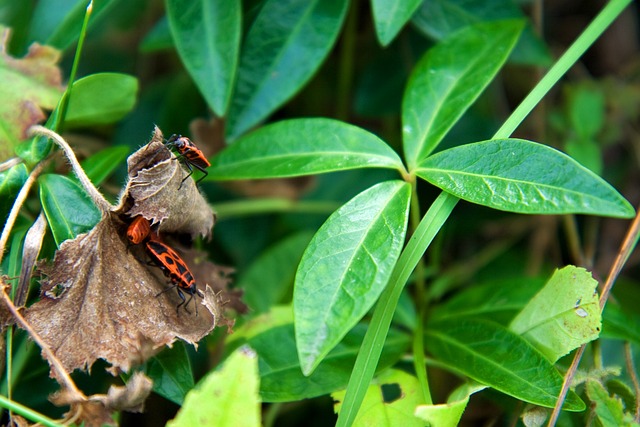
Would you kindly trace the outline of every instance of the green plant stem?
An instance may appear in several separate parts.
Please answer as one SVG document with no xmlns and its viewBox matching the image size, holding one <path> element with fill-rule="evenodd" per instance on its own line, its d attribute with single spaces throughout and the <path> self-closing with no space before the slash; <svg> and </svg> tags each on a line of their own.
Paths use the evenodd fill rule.
<svg viewBox="0 0 640 427">
<path fill-rule="evenodd" d="M 7 409 L 12 412 L 22 416 L 30 420 L 41 424 L 45 426 L 54 427 L 59 427 L 63 425 L 33 410 L 7 398 L 7 397 L 0 395 L 0 407 Z"/>
<path fill-rule="evenodd" d="M 425 266 L 422 257 L 417 264 L 415 270 L 416 271 L 415 278 L 416 300 L 418 307 L 418 317 L 413 339 L 413 357 L 414 369 L 419 382 L 423 397 L 424 404 L 433 404 L 428 381 L 427 370 L 424 348 L 424 320 L 426 316 L 427 302 L 425 295 Z M 413 235 L 420 223 L 420 214 L 419 199 L 417 193 L 415 180 L 412 186 L 412 195 L 410 213 L 410 226 Z"/>
<path fill-rule="evenodd" d="M 337 209 L 341 204 L 329 201 L 298 201 L 282 198 L 269 198 L 267 199 L 253 199 L 241 200 L 216 204 L 214 207 L 219 219 L 226 219 L 251 215 L 281 212 L 291 212 L 311 214 L 323 214 L 328 215 Z"/>
<path fill-rule="evenodd" d="M 584 53 L 601 35 L 611 23 L 632 0 L 610 0 L 600 13 L 551 68 L 535 87 L 520 104 L 494 135 L 494 139 L 506 138 L 510 136 L 525 118 L 538 104 L 541 100 L 560 79 L 577 61 Z"/>
<path fill-rule="evenodd" d="M 83 23 L 79 37 L 69 78 L 69 82 L 64 94 L 59 105 L 58 112 L 53 130 L 59 133 L 62 131 L 61 127 L 65 117 L 71 95 L 72 88 L 75 81 L 79 64 L 81 54 L 86 36 L 89 20 L 92 12 L 93 4 L 93 0 L 90 0 L 87 6 Z"/>
<path fill-rule="evenodd" d="M 343 121 L 348 121 L 353 80 L 356 37 L 357 24 L 359 16 L 359 1 L 352 1 L 348 13 L 342 40 L 337 88 L 336 110 L 335 115 L 336 118 Z"/>
<path fill-rule="evenodd" d="M 372 379 L 401 293 L 411 274 L 421 259 L 428 246 L 446 221 L 459 199 L 443 191 L 434 202 L 421 221 L 400 256 L 388 283 L 379 300 L 374 310 L 372 319 L 357 357 L 347 388 L 345 398 L 338 417 L 337 426 L 342 427 L 350 426 L 354 421 L 368 387 Z"/>
</svg>

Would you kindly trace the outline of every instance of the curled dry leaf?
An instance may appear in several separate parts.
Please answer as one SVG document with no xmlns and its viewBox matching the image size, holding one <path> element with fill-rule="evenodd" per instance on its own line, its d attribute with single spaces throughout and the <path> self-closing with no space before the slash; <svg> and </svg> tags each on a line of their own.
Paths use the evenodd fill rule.
<svg viewBox="0 0 640 427">
<path fill-rule="evenodd" d="M 58 406 L 70 406 L 71 410 L 65 414 L 66 422 L 73 422 L 78 425 L 82 424 L 89 426 L 118 425 L 112 418 L 112 412 L 117 411 L 142 412 L 143 404 L 151 391 L 153 383 L 150 378 L 139 372 L 135 372 L 125 386 L 111 386 L 106 394 L 96 394 L 83 399 L 78 399 L 77 395 L 63 390 L 53 394 L 50 398 L 51 402 Z"/>
<path fill-rule="evenodd" d="M 148 265 L 149 258 L 143 244 L 131 246 L 125 236 L 132 217 L 142 215 L 157 226 L 161 234 L 170 233 L 208 236 L 215 220 L 213 212 L 197 190 L 193 180 L 188 178 L 179 189 L 186 170 L 161 143 L 161 134 L 157 130 L 151 143 L 132 155 L 128 162 L 130 179 L 118 205 L 104 215 L 94 229 L 62 244 L 52 263 L 38 266 L 45 277 L 41 282 L 41 299 L 26 310 L 25 318 L 48 345 L 69 373 L 78 368 L 86 369 L 100 357 L 111 364 L 111 372 L 115 374 L 147 359 L 165 345 L 170 345 L 178 338 L 194 345 L 218 324 L 226 325 L 220 306 L 224 301 L 219 292 L 211 297 L 206 296 L 207 285 L 222 290 L 228 285 L 228 278 L 211 270 L 194 272 L 199 294 L 189 304 L 189 311 L 175 309 L 180 300 L 176 290 L 160 294 L 170 283 L 158 267 Z M 195 303 L 205 306 L 195 316 Z M 185 255 L 185 260 L 189 266 L 194 261 Z"/>
<path fill-rule="evenodd" d="M 203 196 L 199 193 L 193 179 L 182 181 L 186 175 L 184 168 L 171 152 L 164 147 L 162 134 L 157 127 L 150 143 L 129 157 L 128 166 L 130 179 L 124 192 L 119 205 L 114 211 L 117 214 L 125 214 L 132 218 L 141 214 L 153 224 L 160 223 L 159 232 L 189 234 L 193 237 L 197 235 L 209 237 L 215 221 L 215 216 Z"/>
</svg>

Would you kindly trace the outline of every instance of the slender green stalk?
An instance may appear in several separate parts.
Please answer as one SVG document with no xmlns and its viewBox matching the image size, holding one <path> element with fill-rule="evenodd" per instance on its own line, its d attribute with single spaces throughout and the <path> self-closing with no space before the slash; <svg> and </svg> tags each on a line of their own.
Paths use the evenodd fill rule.
<svg viewBox="0 0 640 427">
<path fill-rule="evenodd" d="M 415 282 L 416 296 L 416 301 L 418 308 L 418 317 L 413 339 L 413 359 L 414 369 L 419 382 L 422 393 L 424 404 L 433 404 L 429 386 L 426 368 L 426 362 L 424 348 L 424 320 L 426 316 L 426 308 L 427 301 L 425 297 L 425 267 L 424 263 L 421 259 L 416 266 Z M 410 227 L 413 235 L 420 222 L 420 215 L 419 200 L 416 189 L 415 181 L 412 186 L 412 194 L 410 214 Z"/>
<path fill-rule="evenodd" d="M 291 212 L 311 214 L 324 214 L 328 215 L 337 209 L 341 205 L 335 202 L 317 201 L 295 201 L 283 198 L 269 198 L 267 199 L 250 199 L 219 203 L 215 205 L 215 210 L 219 219 L 226 219 L 251 215 L 281 212 Z"/>
<path fill-rule="evenodd" d="M 553 66 L 504 123 L 500 129 L 496 132 L 493 138 L 496 139 L 509 137 L 532 110 L 537 106 L 540 101 L 560 79 L 578 60 L 584 53 L 601 35 L 613 21 L 632 0 L 611 0 L 600 13 Z"/>
<path fill-rule="evenodd" d="M 0 407 L 6 408 L 13 413 L 20 415 L 31 421 L 50 427 L 61 427 L 61 424 L 33 410 L 7 398 L 7 397 L 0 395 Z"/>
<path fill-rule="evenodd" d="M 401 293 L 411 274 L 421 259 L 425 251 L 452 211 L 459 199 L 443 191 L 432 205 L 419 224 L 399 258 L 387 286 L 383 292 L 374 310 L 373 316 L 359 352 L 347 387 L 345 398 L 338 417 L 337 426 L 342 427 L 350 426 L 354 421 L 368 387 L 372 379 Z"/>
<path fill-rule="evenodd" d="M 58 112 L 53 130 L 59 133 L 61 132 L 61 127 L 64 120 L 71 95 L 72 88 L 75 81 L 85 38 L 86 38 L 87 29 L 93 6 L 93 0 L 90 0 L 87 6 L 83 23 L 79 37 L 69 78 L 69 82 L 66 90 L 61 100 L 58 110 Z"/>
<path fill-rule="evenodd" d="M 355 57 L 354 53 L 356 41 L 357 26 L 359 15 L 359 1 L 352 1 L 350 5 L 350 9 L 347 13 L 345 28 L 342 35 L 342 39 L 338 79 L 338 85 L 336 105 L 336 118 L 347 122 L 350 108 L 354 69 L 355 65 L 354 61 Z"/>
</svg>

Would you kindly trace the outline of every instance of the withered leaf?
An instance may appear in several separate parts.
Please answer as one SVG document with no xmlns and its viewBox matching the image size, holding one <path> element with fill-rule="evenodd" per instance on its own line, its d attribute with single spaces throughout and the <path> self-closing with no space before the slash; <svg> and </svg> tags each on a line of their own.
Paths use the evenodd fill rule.
<svg viewBox="0 0 640 427">
<path fill-rule="evenodd" d="M 192 178 L 182 182 L 187 173 L 180 163 L 162 143 L 162 134 L 157 127 L 150 143 L 129 157 L 128 162 L 130 180 L 119 205 L 114 211 L 118 213 L 125 213 L 132 218 L 138 215 L 142 215 L 152 223 L 160 223 L 159 232 L 172 232 L 209 237 L 215 221 L 215 215 L 204 198 L 198 191 Z"/>
<path fill-rule="evenodd" d="M 67 420 L 73 419 L 76 424 L 84 423 L 85 426 L 117 425 L 111 416 L 114 411 L 142 412 L 143 404 L 151 391 L 153 383 L 150 378 L 137 371 L 131 377 L 125 386 L 112 385 L 106 394 L 97 394 L 78 400 L 78 395 L 63 389 L 50 397 L 50 401 L 58 406 L 70 406 L 71 410 L 66 415 Z"/>
<path fill-rule="evenodd" d="M 25 318 L 50 348 L 68 372 L 89 368 L 98 357 L 107 361 L 113 374 L 124 371 L 152 356 L 158 349 L 179 339 L 195 344 L 218 324 L 230 326 L 222 314 L 222 305 L 233 298 L 222 293 L 231 280 L 216 267 L 194 271 L 198 293 L 188 305 L 189 312 L 175 309 L 181 300 L 175 290 L 159 293 L 171 285 L 158 266 L 148 265 L 149 257 L 143 244 L 131 246 L 125 236 L 132 217 L 141 215 L 157 225 L 161 236 L 166 233 L 209 236 L 215 216 L 191 179 L 181 182 L 187 173 L 174 155 L 163 146 L 161 133 L 157 129 L 151 143 L 132 155 L 128 162 L 130 179 L 117 207 L 106 213 L 93 230 L 61 245 L 51 264 L 40 264 L 39 269 L 46 277 L 41 282 L 41 300 L 25 310 Z M 191 255 L 174 247 L 188 265 L 196 264 Z M 195 304 L 200 306 L 196 317 Z"/>
<path fill-rule="evenodd" d="M 62 95 L 61 73 L 57 65 L 60 57 L 60 52 L 51 47 L 34 44 L 30 46 L 28 54 L 23 58 L 13 58 L 7 52 L 9 29 L 0 26 L 0 79 L 3 83 L 3 101 L 0 105 L 0 146 L 0 158 L 8 157 L 1 150 L 8 150 L 12 153 L 11 147 L 21 140 L 26 139 L 26 130 L 32 125 L 44 120 L 45 116 L 41 108 L 53 109 Z"/>
<path fill-rule="evenodd" d="M 130 370 L 130 355 L 140 353 L 143 345 L 142 337 L 154 343 L 156 348 L 172 343 L 177 337 L 194 344 L 214 328 L 215 320 L 209 310 L 200 310 L 197 317 L 182 311 L 179 316 L 175 308 L 180 300 L 175 292 L 167 292 L 155 298 L 167 285 L 166 279 L 151 270 L 158 267 L 149 266 L 137 259 L 134 254 L 142 256 L 141 252 L 128 250 L 126 241 L 122 236 L 123 224 L 113 217 L 106 217 L 90 232 L 62 244 L 55 257 L 53 265 L 40 266 L 47 278 L 41 282 L 42 299 L 26 310 L 25 318 L 50 347 L 69 373 L 77 368 L 85 369 L 100 357 L 112 364 L 114 372 Z"/>
</svg>

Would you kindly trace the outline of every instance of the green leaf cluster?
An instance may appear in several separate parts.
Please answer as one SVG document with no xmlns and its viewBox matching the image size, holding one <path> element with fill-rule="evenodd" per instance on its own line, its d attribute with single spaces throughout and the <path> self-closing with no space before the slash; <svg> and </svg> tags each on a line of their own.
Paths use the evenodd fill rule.
<svg viewBox="0 0 640 427">
<path fill-rule="evenodd" d="M 17 30 L 13 50 L 20 53 L 34 40 L 65 50 L 79 46 L 66 90 L 38 90 L 38 83 L 1 66 L 0 71 L 22 84 L 10 94 L 37 92 L 42 106 L 51 110 L 46 127 L 110 137 L 115 145 L 95 152 L 81 163 L 96 186 L 118 172 L 131 148 L 144 143 L 153 122 L 170 131 L 198 137 L 212 164 L 201 186 L 220 214 L 213 243 L 197 242 L 213 259 L 234 264 L 249 312 L 237 318 L 234 334 L 216 333 L 204 340 L 198 353 L 180 344 L 149 359 L 141 369 L 154 380 L 153 392 L 182 407 L 170 425 L 261 425 L 261 405 L 265 403 L 264 423 L 271 426 L 285 404 L 330 395 L 336 400 L 337 425 L 458 425 L 473 394 L 480 393 L 510 409 L 514 400 L 546 408 L 562 405 L 566 419 L 578 420 L 588 401 L 595 405 L 591 417 L 603 425 L 633 425 L 629 403 L 637 391 L 617 389 L 593 374 L 560 402 L 566 353 L 601 337 L 640 344 L 640 316 L 630 302 L 640 297 L 631 285 L 602 313 L 595 282 L 587 270 L 568 265 L 547 279 L 554 267 L 545 263 L 538 277 L 526 278 L 513 241 L 491 248 L 474 240 L 484 214 L 509 230 L 512 214 L 632 218 L 636 211 L 605 178 L 620 182 L 604 165 L 601 141 L 610 129 L 606 91 L 586 84 L 566 90 L 563 110 L 551 113 L 555 134 L 543 142 L 509 136 L 524 117 L 514 114 L 492 138 L 468 126 L 495 99 L 500 73 L 507 63 L 550 66 L 552 57 L 518 6 L 508 0 L 492 2 L 457 0 L 411 1 L 371 0 L 370 5 L 342 0 L 268 0 L 257 2 L 189 0 L 165 0 L 163 17 L 145 22 L 143 2 L 94 1 L 91 18 L 85 16 L 86 2 L 38 2 L 24 30 Z M 13 231 L 9 255 L 2 263 L 3 272 L 19 272 L 27 224 L 42 210 L 50 231 L 44 251 L 92 228 L 101 217 L 75 178 L 49 167 L 37 179 L 38 195 Z M 81 47 L 87 33 L 98 35 L 144 22 L 146 36 L 138 30 L 140 62 L 153 58 L 161 77 L 148 81 L 130 63 L 114 61 L 108 54 Z M 49 157 L 51 144 L 37 137 L 11 146 L 21 161 L 0 174 L 0 198 L 12 202 L 36 165 Z M 362 27 L 362 8 L 377 47 L 369 53 L 380 65 L 354 89 L 354 71 L 360 68 L 356 28 Z M 464 378 L 459 388 L 446 388 L 447 402 L 434 402 L 428 375 L 436 368 Z M 397 113 L 372 125 L 349 114 L 351 90 L 373 117 Z M 530 111 L 550 89 L 536 89 L 520 106 Z M 555 84 L 576 58 L 556 61 Z M 78 66 L 81 53 L 97 68 L 90 73 Z M 236 196 L 241 192 L 266 195 L 249 201 Z M 221 358 L 216 370 L 210 370 L 212 353 Z M 14 6 L 15 23 L 22 15 L 25 6 Z M 8 202 L 0 207 L 0 219 L 9 216 Z M 578 43 L 584 51 L 591 43 L 583 40 Z M 289 198 L 277 196 L 286 187 Z M 592 34 L 607 27 L 600 22 Z M 253 193 L 252 184 L 265 186 Z"/>
</svg>

